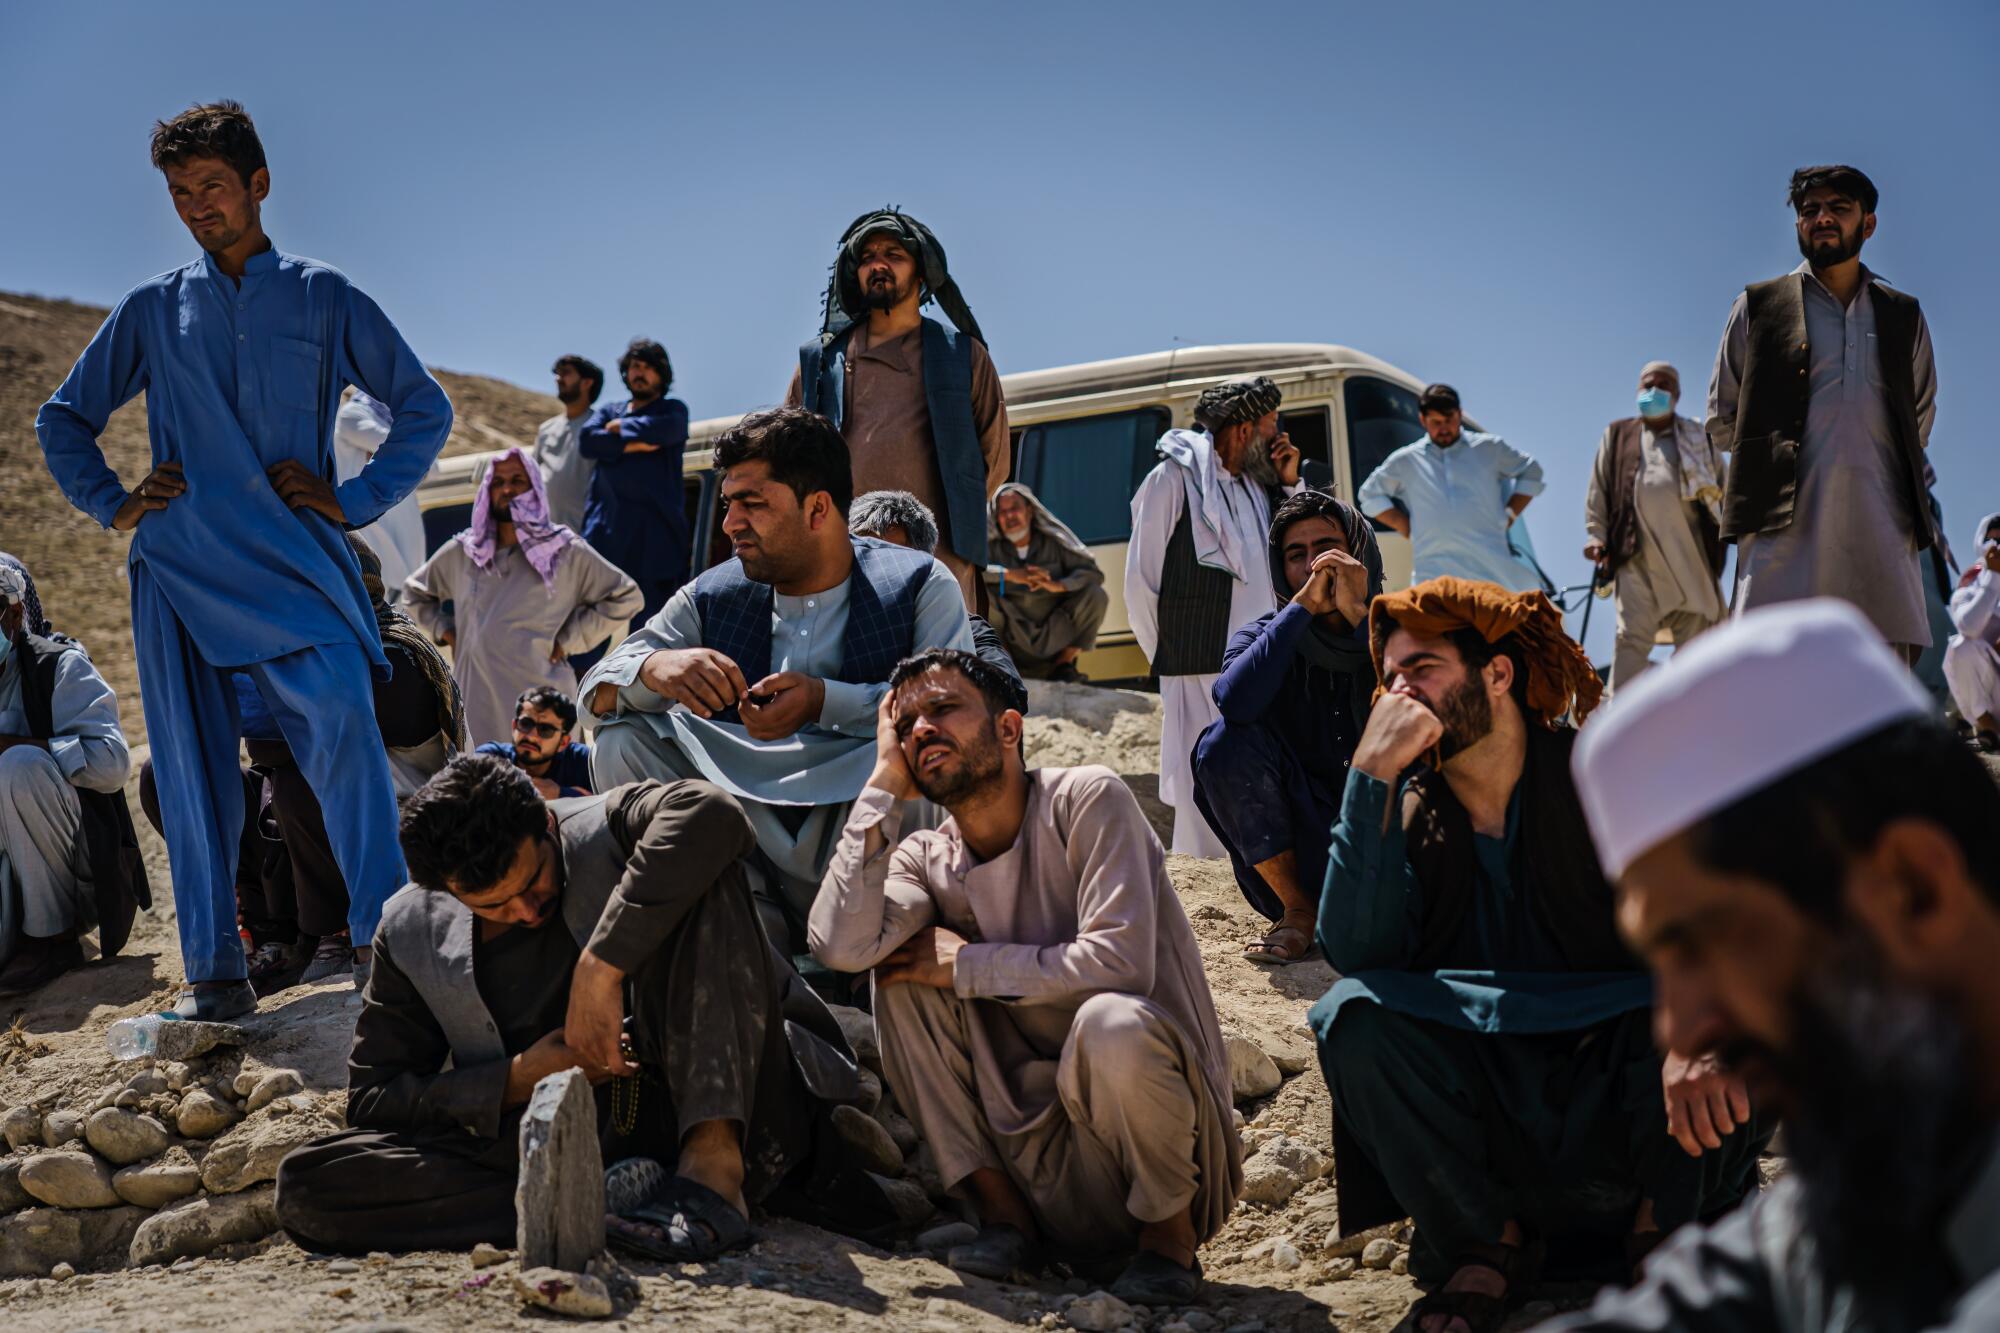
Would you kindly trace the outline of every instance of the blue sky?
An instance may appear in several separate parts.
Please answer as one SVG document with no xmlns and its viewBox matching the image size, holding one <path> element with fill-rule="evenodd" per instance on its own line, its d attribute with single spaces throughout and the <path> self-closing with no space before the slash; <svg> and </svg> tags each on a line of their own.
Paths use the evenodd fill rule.
<svg viewBox="0 0 2000 1333">
<path fill-rule="evenodd" d="M 1798 262 L 1782 187 L 1795 165 L 1845 159 L 1868 169 L 1884 194 L 1869 263 L 1925 303 L 1943 385 L 1932 451 L 1952 536 L 2000 503 L 2000 479 L 1976 404 L 1982 367 L 2000 363 L 2000 325 L 1977 314 L 1996 294 L 1992 133 L 2000 124 L 2000 8 L 1983 0 L 1892 6 L 1849 3 L 1147 4 L 622 6 L 208 3 L 198 28 L 179 6 L 0 6 L 0 288 L 108 303 L 136 281 L 184 261 L 192 249 L 144 155 L 150 122 L 195 100 L 233 95 L 255 114 L 274 166 L 266 225 L 280 246 L 336 263 L 379 299 L 428 362 L 545 387 L 552 356 L 575 349 L 608 363 L 635 332 L 662 338 L 696 417 L 775 400 L 808 333 L 837 231 L 863 208 L 894 200 L 935 227 L 1004 373 L 1206 341 L 1342 341 L 1460 388 L 1473 415 L 1545 461 L 1552 483 L 1528 514 L 1545 563 L 1565 583 L 1583 578 L 1581 509 L 1590 456 L 1606 420 L 1629 413 L 1638 366 L 1654 356 L 1675 360 L 1698 398 L 1734 292 Z M 1598 614 L 1591 646 L 1608 652 L 1609 614 Z"/>
</svg>

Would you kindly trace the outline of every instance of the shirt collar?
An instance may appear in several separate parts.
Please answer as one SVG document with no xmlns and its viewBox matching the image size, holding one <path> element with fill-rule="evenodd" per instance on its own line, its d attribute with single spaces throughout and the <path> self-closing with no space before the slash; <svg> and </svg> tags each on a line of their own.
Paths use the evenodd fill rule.
<svg viewBox="0 0 2000 1333">
<path fill-rule="evenodd" d="M 1809 261 L 1803 260 L 1792 270 L 1792 274 L 1810 278 L 1822 291 L 1826 290 L 1813 272 Z M 1861 285 L 1864 289 L 1876 283 L 1887 281 L 1875 274 L 1865 263 L 1861 265 Z"/>
<path fill-rule="evenodd" d="M 2000 1269 L 2000 1136 L 1996 1134 L 1965 1196 L 1949 1216 L 1945 1229 L 1946 1245 L 1968 1287 Z"/>
<path fill-rule="evenodd" d="M 279 254 L 274 245 L 267 245 L 267 248 L 251 256 L 245 261 L 244 270 L 246 276 L 261 275 L 274 271 L 279 261 Z"/>
</svg>

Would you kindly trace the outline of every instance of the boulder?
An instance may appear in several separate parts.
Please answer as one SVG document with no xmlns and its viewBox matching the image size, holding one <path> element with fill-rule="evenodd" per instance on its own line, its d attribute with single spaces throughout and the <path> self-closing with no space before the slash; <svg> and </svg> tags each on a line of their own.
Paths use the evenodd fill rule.
<svg viewBox="0 0 2000 1333">
<path fill-rule="evenodd" d="M 1139 1315 L 1130 1305 L 1107 1292 L 1099 1290 L 1072 1298 L 1063 1315 L 1073 1327 L 1091 1333 L 1111 1333 L 1137 1321 Z"/>
<path fill-rule="evenodd" d="M 259 1240 L 278 1230 L 274 1185 L 265 1185 L 258 1188 L 224 1196 L 204 1196 L 185 1199 L 153 1214 L 139 1226 L 129 1246 L 129 1262 L 133 1267 L 170 1263 L 184 1258 L 204 1256 L 223 1245 Z"/>
<path fill-rule="evenodd" d="M 68 1263 L 80 1271 L 102 1266 L 121 1267 L 132 1236 L 147 1217 L 146 1210 L 131 1205 L 88 1210 L 73 1210 L 47 1207 L 29 1208 L 0 1219 L 0 1278 L 48 1276 L 58 1263 Z"/>
<path fill-rule="evenodd" d="M 905 1158 L 886 1128 L 874 1118 L 853 1106 L 842 1105 L 834 1107 L 831 1116 L 832 1125 L 844 1143 L 855 1155 L 859 1163 L 867 1169 L 888 1176 L 901 1175 Z"/>
<path fill-rule="evenodd" d="M 888 1133 L 900 1152 L 906 1157 L 915 1152 L 920 1144 L 920 1137 L 912 1122 L 899 1112 L 890 1108 L 885 1103 L 876 1107 L 872 1114 Z"/>
<path fill-rule="evenodd" d="M 0 1157 L 0 1215 L 30 1205 L 35 1199 L 20 1185 L 19 1178 L 20 1169 L 26 1158 L 16 1156 Z"/>
<path fill-rule="evenodd" d="M 903 1225 L 913 1227 L 927 1220 L 936 1211 L 929 1196 L 921 1186 L 909 1180 L 891 1178 L 871 1172 L 871 1177 L 883 1193 Z"/>
<path fill-rule="evenodd" d="M 200 1169 L 184 1149 L 172 1148 L 154 1160 L 125 1167 L 112 1176 L 112 1187 L 126 1202 L 143 1207 L 157 1209 L 192 1195 L 200 1189 Z"/>
<path fill-rule="evenodd" d="M 153 1056 L 160 1063 L 186 1062 L 221 1045 L 242 1045 L 247 1035 L 243 1028 L 235 1024 L 180 1020 L 160 1024 L 154 1031 L 155 1045 Z"/>
<path fill-rule="evenodd" d="M 10 1149 L 41 1141 L 42 1115 L 34 1106 L 17 1106 L 7 1111 L 4 1117 L 0 1117 L 0 1135 L 3 1135 Z"/>
<path fill-rule="evenodd" d="M 1241 1200 L 1272 1207 L 1282 1207 L 1303 1186 L 1323 1174 L 1326 1168 L 1326 1159 L 1308 1144 L 1281 1134 L 1266 1141 L 1244 1165 L 1244 1179 Z"/>
<path fill-rule="evenodd" d="M 543 1078 L 536 1086 L 521 1119 L 516 1193 L 517 1249 L 523 1269 L 556 1268 L 574 1275 L 605 1245 L 605 1191 L 594 1095 L 582 1070 L 570 1069 Z M 292 1115 L 284 1123 L 295 1123 L 305 1118 Z"/>
<path fill-rule="evenodd" d="M 211 1194 L 231 1194 L 275 1178 L 279 1164 L 292 1150 L 332 1130 L 329 1124 L 315 1116 L 273 1117 L 266 1115 L 244 1121 L 214 1141 L 202 1164 L 202 1185 Z"/>
<path fill-rule="evenodd" d="M 484 1269 L 507 1261 L 512 1257 L 510 1252 L 494 1246 L 486 1242 L 477 1242 L 470 1253 L 471 1266 L 475 1269 Z"/>
<path fill-rule="evenodd" d="M 524 1305 L 574 1317 L 587 1318 L 606 1318 L 613 1313 L 614 1307 L 608 1290 L 602 1280 L 587 1274 L 544 1266 L 528 1268 L 513 1275 L 514 1289 Z"/>
<path fill-rule="evenodd" d="M 914 1243 L 917 1249 L 933 1253 L 943 1253 L 955 1246 L 972 1243 L 978 1236 L 977 1228 L 964 1221 L 953 1221 L 925 1231 L 915 1237 Z"/>
<path fill-rule="evenodd" d="M 1269 1055 L 1247 1038 L 1233 1034 L 1225 1037 L 1225 1046 L 1228 1054 L 1233 1098 L 1240 1102 L 1264 1096 L 1276 1090 L 1282 1084 L 1282 1075 Z"/>
<path fill-rule="evenodd" d="M 850 1006 L 829 1005 L 847 1043 L 861 1065 L 880 1074 L 882 1067 L 881 1056 L 873 1016 Z"/>
<path fill-rule="evenodd" d="M 303 1079 L 296 1071 L 282 1069 L 269 1072 L 258 1079 L 246 1096 L 245 1112 L 253 1112 L 281 1097 L 287 1097 L 302 1090 L 304 1086 Z"/>
<path fill-rule="evenodd" d="M 1360 1262 L 1362 1267 L 1377 1270 L 1387 1270 L 1400 1252 L 1395 1242 L 1385 1237 L 1379 1237 L 1368 1242 L 1361 1253 Z"/>
<path fill-rule="evenodd" d="M 81 1138 L 84 1132 L 85 1114 L 74 1110 L 57 1110 L 51 1112 L 44 1118 L 42 1128 L 42 1141 L 47 1147 L 57 1148 Z"/>
<path fill-rule="evenodd" d="M 112 1188 L 110 1166 L 89 1152 L 80 1150 L 57 1150 L 38 1153 L 26 1160 L 20 1168 L 19 1184 L 37 1200 L 52 1207 L 75 1209 L 109 1208 L 123 1202 Z"/>
<path fill-rule="evenodd" d="M 172 1136 L 166 1127 L 154 1117 L 115 1107 L 93 1112 L 85 1123 L 84 1135 L 90 1146 L 114 1165 L 123 1166 L 158 1155 L 169 1145 Z"/>
<path fill-rule="evenodd" d="M 241 1117 L 230 1102 L 205 1089 L 198 1088 L 188 1092 L 179 1105 L 176 1122 L 179 1133 L 184 1137 L 196 1139 L 212 1138 L 226 1130 Z"/>
</svg>

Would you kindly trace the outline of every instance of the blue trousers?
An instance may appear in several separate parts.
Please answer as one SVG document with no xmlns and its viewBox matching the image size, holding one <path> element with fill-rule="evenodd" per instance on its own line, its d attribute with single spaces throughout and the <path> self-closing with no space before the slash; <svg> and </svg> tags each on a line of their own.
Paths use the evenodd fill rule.
<svg viewBox="0 0 2000 1333">
<path fill-rule="evenodd" d="M 1332 831 L 1338 817 L 1341 791 L 1307 771 L 1279 728 L 1267 723 L 1236 725 L 1220 719 L 1204 729 L 1191 754 L 1197 807 L 1225 845 L 1239 887 L 1252 906 L 1273 922 L 1282 917 L 1283 905 L 1254 866 L 1289 849 L 1295 853 L 1300 885 L 1315 901 L 1324 886 Z"/>
<path fill-rule="evenodd" d="M 349 927 L 357 947 L 371 942 L 384 903 L 407 879 L 398 839 L 398 811 L 384 745 L 377 725 L 370 662 L 356 643 L 312 646 L 239 669 L 209 664 L 141 562 L 131 566 L 134 638 L 165 840 L 168 846 L 185 975 L 189 982 L 240 980 L 248 970 L 238 930 L 234 883 L 245 804 L 239 757 L 241 720 L 232 674 L 240 670 L 253 682 L 321 804 L 326 831 L 349 893 Z"/>
</svg>

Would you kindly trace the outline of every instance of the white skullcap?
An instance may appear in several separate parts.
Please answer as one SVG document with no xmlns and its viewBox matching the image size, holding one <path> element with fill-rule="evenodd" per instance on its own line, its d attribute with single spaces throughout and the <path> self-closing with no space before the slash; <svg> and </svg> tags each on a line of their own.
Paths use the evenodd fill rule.
<svg viewBox="0 0 2000 1333">
<path fill-rule="evenodd" d="M 1703 635 L 1616 693 L 1582 728 L 1571 760 L 1577 789 L 1605 874 L 1615 882 L 1639 856 L 1731 803 L 1895 720 L 1933 714 L 1935 703 L 1863 615 L 1848 603 L 1817 598 L 1754 610 Z"/>
</svg>

